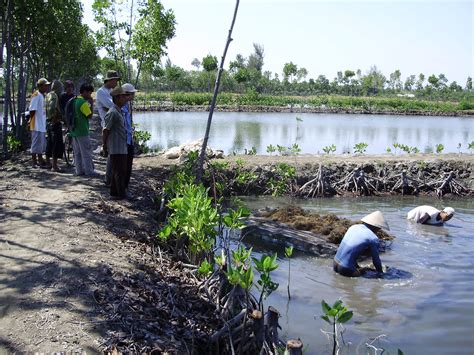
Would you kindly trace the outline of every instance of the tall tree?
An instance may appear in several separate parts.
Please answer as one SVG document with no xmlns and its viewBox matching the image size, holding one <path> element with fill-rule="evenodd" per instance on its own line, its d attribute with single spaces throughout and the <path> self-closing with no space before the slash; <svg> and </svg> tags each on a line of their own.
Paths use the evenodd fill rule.
<svg viewBox="0 0 474 355">
<path fill-rule="evenodd" d="M 288 82 L 292 81 L 293 78 L 297 73 L 298 68 L 297 65 L 292 62 L 290 62 L 284 64 L 283 71 L 284 81 Z"/>
</svg>

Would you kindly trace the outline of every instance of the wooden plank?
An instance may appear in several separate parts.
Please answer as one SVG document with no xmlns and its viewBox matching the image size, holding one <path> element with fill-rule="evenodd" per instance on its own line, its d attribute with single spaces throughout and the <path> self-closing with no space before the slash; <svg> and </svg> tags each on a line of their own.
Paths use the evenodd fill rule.
<svg viewBox="0 0 474 355">
<path fill-rule="evenodd" d="M 308 231 L 297 230 L 287 225 L 269 220 L 264 218 L 254 217 L 250 217 L 246 223 L 246 227 L 241 231 L 245 238 L 249 238 L 284 247 L 291 246 L 296 250 L 314 255 L 320 257 L 325 257 L 329 258 L 334 256 L 337 250 L 337 246 L 325 240 L 324 237 Z"/>
</svg>

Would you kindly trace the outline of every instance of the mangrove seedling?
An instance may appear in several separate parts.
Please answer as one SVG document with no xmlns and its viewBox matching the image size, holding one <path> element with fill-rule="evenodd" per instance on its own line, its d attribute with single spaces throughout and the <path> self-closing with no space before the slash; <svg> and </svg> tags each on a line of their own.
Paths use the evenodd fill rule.
<svg viewBox="0 0 474 355">
<path fill-rule="evenodd" d="M 470 151 L 474 149 L 474 141 L 472 141 L 468 144 L 468 148 Z"/>
<path fill-rule="evenodd" d="M 442 144 L 436 144 L 436 152 L 437 154 L 441 154 L 444 149 L 444 145 Z"/>
<path fill-rule="evenodd" d="M 288 260 L 288 282 L 287 286 L 288 298 L 291 299 L 290 290 L 290 270 L 291 272 L 290 265 L 290 260 L 293 253 L 293 246 L 288 246 L 290 247 L 285 247 L 285 256 Z"/>
<path fill-rule="evenodd" d="M 358 154 L 362 154 L 365 153 L 366 149 L 368 146 L 368 144 L 364 142 L 360 142 L 360 143 L 355 144 L 353 150 L 354 148 L 354 153 Z"/>
<path fill-rule="evenodd" d="M 203 276 L 207 278 L 212 272 L 213 270 L 213 265 L 210 263 L 205 259 L 201 264 L 198 269 L 198 273 Z"/>
<path fill-rule="evenodd" d="M 268 153 L 271 155 L 276 151 L 276 147 L 271 144 L 267 146 L 266 151 Z"/>
<path fill-rule="evenodd" d="M 293 155 L 298 155 L 301 151 L 301 149 L 297 143 L 295 143 L 290 147 L 288 147 L 288 148 Z"/>
<path fill-rule="evenodd" d="M 263 299 L 266 298 L 274 291 L 278 288 L 279 284 L 272 281 L 270 273 L 275 270 L 280 266 L 276 263 L 277 256 L 276 252 L 273 256 L 265 255 L 261 256 L 260 260 L 256 258 L 252 258 L 254 263 L 255 267 L 260 274 L 260 278 L 257 282 L 261 291 L 258 303 L 261 310 L 263 313 Z"/>
<path fill-rule="evenodd" d="M 336 150 L 336 145 L 333 144 L 329 146 L 325 146 L 323 149 L 323 151 L 324 153 L 329 155 L 330 153 L 334 153 Z"/>
<path fill-rule="evenodd" d="M 353 312 L 348 310 L 343 304 L 341 300 L 335 302 L 332 307 L 327 304 L 323 299 L 321 303 L 324 315 L 320 317 L 328 323 L 332 325 L 333 331 L 332 333 L 333 337 L 333 355 L 335 355 L 339 346 L 338 341 L 338 330 L 337 328 L 338 324 L 342 324 L 345 323 L 351 319 L 353 315 Z"/>
<path fill-rule="evenodd" d="M 388 147 L 387 146 L 386 151 L 387 154 L 391 154 L 392 152 L 390 147 Z"/>
<path fill-rule="evenodd" d="M 287 147 L 283 146 L 277 144 L 277 149 L 280 154 L 283 155 L 287 154 Z"/>
</svg>

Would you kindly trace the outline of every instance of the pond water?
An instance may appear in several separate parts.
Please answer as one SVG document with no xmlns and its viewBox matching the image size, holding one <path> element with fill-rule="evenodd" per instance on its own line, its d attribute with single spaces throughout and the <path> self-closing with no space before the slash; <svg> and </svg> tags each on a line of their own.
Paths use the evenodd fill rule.
<svg viewBox="0 0 474 355">
<path fill-rule="evenodd" d="M 248 113 L 214 112 L 209 142 L 210 147 L 223 150 L 225 154 L 240 153 L 255 147 L 258 154 L 266 154 L 267 145 L 291 146 L 296 142 L 304 154 L 323 153 L 323 147 L 335 144 L 337 154 L 352 152 L 355 144 L 363 142 L 368 144 L 366 154 L 384 154 L 389 146 L 394 153 L 393 142 L 415 147 L 426 153 L 433 152 L 437 144 L 444 144 L 443 153 L 458 152 L 458 144 L 461 143 L 461 151 L 467 152 L 468 143 L 474 140 L 474 118 L 417 116 L 327 114 L 293 113 Z M 133 117 L 140 130 L 146 130 L 153 134 L 148 146 L 155 149 L 167 149 L 173 146 L 204 138 L 208 112 L 136 112 Z"/>
<path fill-rule="evenodd" d="M 335 213 L 340 216 L 356 220 L 377 209 L 383 212 L 391 228 L 390 233 L 396 237 L 391 249 L 381 255 L 382 263 L 392 268 L 392 274 L 383 279 L 347 278 L 334 273 L 332 269 L 332 259 L 323 259 L 300 254 L 293 256 L 291 267 L 291 302 L 287 297 L 287 260 L 280 260 L 280 268 L 275 271 L 274 278 L 280 285 L 279 289 L 269 297 L 264 306 L 273 305 L 281 312 L 282 335 L 288 338 L 301 338 L 304 344 L 309 346 L 307 353 L 331 353 L 331 344 L 321 330 L 330 331 L 327 324 L 320 318 L 322 298 L 331 304 L 340 298 L 355 315 L 345 326 L 344 340 L 348 345 L 342 350 L 343 354 L 367 353 L 366 343 L 372 338 L 384 334 L 374 345 L 388 350 L 395 355 L 398 347 L 406 354 L 473 354 L 474 344 L 474 234 L 474 201 L 462 200 L 435 201 L 427 198 L 395 197 L 389 199 L 371 198 L 294 200 L 295 204 L 318 213 Z M 413 207 L 424 203 L 441 207 L 442 203 L 454 207 L 456 211 L 454 218 L 442 227 L 417 225 L 405 220 L 407 212 Z M 250 208 L 274 207 L 286 205 L 289 199 L 265 198 L 244 198 Z"/>
</svg>

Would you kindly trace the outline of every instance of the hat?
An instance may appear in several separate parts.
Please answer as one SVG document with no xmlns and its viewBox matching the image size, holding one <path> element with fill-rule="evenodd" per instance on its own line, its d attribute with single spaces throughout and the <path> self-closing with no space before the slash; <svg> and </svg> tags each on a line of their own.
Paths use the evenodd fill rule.
<svg viewBox="0 0 474 355">
<path fill-rule="evenodd" d="M 52 84 L 45 78 L 40 78 L 37 82 L 37 86 L 46 85 Z"/>
<path fill-rule="evenodd" d="M 105 78 L 104 79 L 104 83 L 108 81 L 109 80 L 117 79 L 121 79 L 117 71 L 112 70 L 108 70 Z"/>
<path fill-rule="evenodd" d="M 118 86 L 114 88 L 110 93 L 111 96 L 113 97 L 122 95 L 126 95 L 126 94 L 122 87 L 120 86 Z"/>
<path fill-rule="evenodd" d="M 455 215 L 454 214 L 455 210 L 451 207 L 447 207 L 443 209 L 443 213 L 444 212 L 449 216 Z"/>
<path fill-rule="evenodd" d="M 135 89 L 133 85 L 129 83 L 126 83 L 122 85 L 122 89 L 127 93 L 134 93 L 138 91 L 138 90 Z"/>
<path fill-rule="evenodd" d="M 381 211 L 376 211 L 374 212 L 369 214 L 362 218 L 361 221 L 372 226 L 379 228 L 383 228 L 387 230 L 390 230 L 388 224 L 385 219 Z"/>
</svg>

